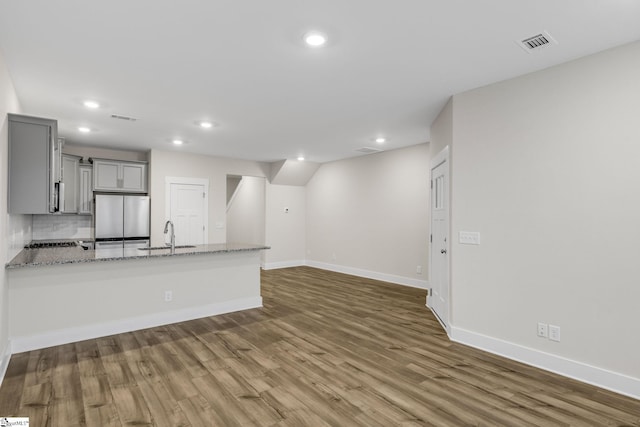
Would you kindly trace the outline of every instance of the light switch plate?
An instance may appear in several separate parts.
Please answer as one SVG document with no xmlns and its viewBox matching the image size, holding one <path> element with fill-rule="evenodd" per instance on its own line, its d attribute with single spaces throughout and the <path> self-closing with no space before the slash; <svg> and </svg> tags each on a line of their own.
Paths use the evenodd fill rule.
<svg viewBox="0 0 640 427">
<path fill-rule="evenodd" d="M 460 231 L 459 234 L 459 243 L 463 244 L 474 245 L 479 245 L 480 243 L 480 232 Z"/>
</svg>

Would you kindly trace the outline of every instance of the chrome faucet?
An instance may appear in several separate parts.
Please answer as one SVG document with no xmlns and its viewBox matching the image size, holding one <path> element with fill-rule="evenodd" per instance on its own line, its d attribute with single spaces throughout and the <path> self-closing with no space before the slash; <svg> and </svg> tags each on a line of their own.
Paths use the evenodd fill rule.
<svg viewBox="0 0 640 427">
<path fill-rule="evenodd" d="M 171 225 L 171 236 L 170 234 L 171 241 L 170 245 L 172 254 L 175 253 L 175 234 L 173 221 L 169 220 L 165 222 L 164 233 L 166 235 L 168 231 L 169 225 Z"/>
</svg>

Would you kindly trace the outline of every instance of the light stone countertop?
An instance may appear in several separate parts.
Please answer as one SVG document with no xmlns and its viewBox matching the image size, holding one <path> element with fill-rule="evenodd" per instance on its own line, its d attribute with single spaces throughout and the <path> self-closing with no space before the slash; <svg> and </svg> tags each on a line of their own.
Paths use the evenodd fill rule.
<svg viewBox="0 0 640 427">
<path fill-rule="evenodd" d="M 269 246 L 239 243 L 224 243 L 220 244 L 195 245 L 195 247 L 181 248 L 176 248 L 175 253 L 171 253 L 169 248 L 156 249 L 152 250 L 148 249 L 126 248 L 85 250 L 81 247 L 68 247 L 33 249 L 24 249 L 4 266 L 8 269 L 56 265 L 91 262 L 112 261 L 134 259 L 211 254 L 257 251 L 271 248 Z"/>
</svg>

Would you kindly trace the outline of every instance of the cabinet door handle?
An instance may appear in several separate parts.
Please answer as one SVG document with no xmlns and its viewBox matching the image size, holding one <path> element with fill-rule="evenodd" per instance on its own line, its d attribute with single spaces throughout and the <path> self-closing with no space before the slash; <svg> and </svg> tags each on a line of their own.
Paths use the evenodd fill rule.
<svg viewBox="0 0 640 427">
<path fill-rule="evenodd" d="M 60 182 L 59 185 L 59 192 L 58 196 L 59 210 L 63 212 L 65 211 L 65 207 L 66 203 L 65 198 L 65 186 L 64 182 Z"/>
</svg>

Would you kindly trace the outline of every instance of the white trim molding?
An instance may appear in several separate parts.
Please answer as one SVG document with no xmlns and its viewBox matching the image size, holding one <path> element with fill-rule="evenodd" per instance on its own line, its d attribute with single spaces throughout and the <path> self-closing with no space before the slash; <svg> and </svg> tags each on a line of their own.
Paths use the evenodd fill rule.
<svg viewBox="0 0 640 427">
<path fill-rule="evenodd" d="M 18 337 L 12 337 L 11 352 L 17 353 L 91 339 L 164 325 L 249 309 L 262 307 L 262 297 L 250 297 L 221 303 L 217 303 L 179 310 L 171 311 L 124 319 L 99 324 L 95 324 L 58 330 L 37 335 Z"/>
<path fill-rule="evenodd" d="M 580 362 L 526 347 L 513 343 L 452 326 L 449 337 L 453 341 L 501 356 L 589 384 L 637 399 L 640 399 L 640 379 L 593 366 Z"/>
<path fill-rule="evenodd" d="M 12 353 L 12 344 L 10 340 L 6 342 L 6 346 L 0 358 L 0 386 L 1 386 L 7 371 L 10 360 Z"/>
<path fill-rule="evenodd" d="M 330 271 L 383 281 L 410 287 L 428 290 L 428 281 L 416 279 L 384 273 L 371 271 L 357 268 L 320 262 L 309 260 L 291 260 L 285 261 L 266 263 L 261 267 L 265 270 L 270 270 L 295 267 L 303 266 L 307 266 Z"/>
<path fill-rule="evenodd" d="M 262 268 L 265 270 L 269 270 L 287 268 L 303 266 L 307 265 L 305 260 L 292 260 L 288 261 L 285 261 L 265 263 Z"/>
<path fill-rule="evenodd" d="M 315 261 L 307 260 L 305 265 L 312 267 L 356 276 L 378 280 L 392 283 L 426 290 L 428 287 L 428 281 L 383 273 L 360 269 L 352 267 L 337 265 Z"/>
</svg>

